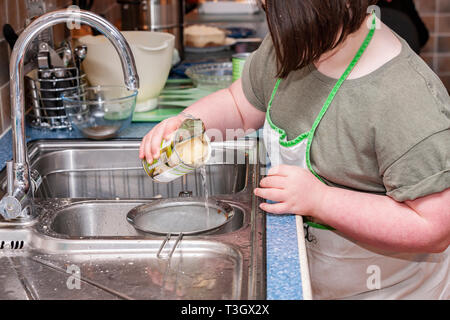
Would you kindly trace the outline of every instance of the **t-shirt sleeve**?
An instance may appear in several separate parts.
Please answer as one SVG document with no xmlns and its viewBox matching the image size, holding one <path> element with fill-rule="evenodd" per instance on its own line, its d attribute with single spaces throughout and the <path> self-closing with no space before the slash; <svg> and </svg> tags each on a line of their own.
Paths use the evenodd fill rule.
<svg viewBox="0 0 450 320">
<path fill-rule="evenodd" d="M 268 88 L 273 88 L 276 81 L 276 57 L 270 35 L 266 36 L 258 50 L 255 51 L 247 60 L 245 64 L 242 76 L 242 85 L 244 93 L 248 101 L 257 109 L 265 112 L 268 102 Z"/>
<path fill-rule="evenodd" d="M 387 193 L 387 195 L 400 202 L 408 200 L 412 200 L 435 193 L 441 192 L 450 187 L 450 129 L 448 129 L 429 136 L 413 147 L 390 166 L 387 169 L 384 174 L 383 179 Z"/>
<path fill-rule="evenodd" d="M 374 138 L 375 148 L 379 170 L 387 195 L 399 202 L 416 199 L 446 190 L 450 187 L 450 97 L 444 85 L 428 66 L 418 57 L 414 55 L 405 63 L 399 62 L 398 69 L 407 70 L 403 74 L 399 72 L 390 76 L 391 83 L 397 83 L 409 78 L 407 90 L 387 91 L 380 99 L 381 107 L 373 117 L 374 121 Z"/>
</svg>

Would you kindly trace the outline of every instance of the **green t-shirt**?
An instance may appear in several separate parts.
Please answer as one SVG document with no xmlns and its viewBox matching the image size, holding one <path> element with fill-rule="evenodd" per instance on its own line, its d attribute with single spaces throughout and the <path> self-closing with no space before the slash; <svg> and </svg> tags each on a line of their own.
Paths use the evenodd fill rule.
<svg viewBox="0 0 450 320">
<path fill-rule="evenodd" d="M 400 54 L 369 75 L 345 81 L 318 127 L 311 148 L 311 160 L 313 168 L 329 185 L 372 193 L 385 194 L 401 202 L 418 198 L 450 188 L 450 96 L 441 81 L 404 40 L 400 39 L 402 43 L 402 49 Z M 309 130 L 337 80 L 327 77 L 312 65 L 294 72 L 281 82 L 270 111 L 271 119 L 276 126 L 285 130 L 290 141 Z M 242 77 L 243 89 L 248 101 L 258 109 L 265 112 L 276 82 L 276 62 L 275 51 L 269 35 L 257 51 L 250 56 L 246 63 Z"/>
</svg>

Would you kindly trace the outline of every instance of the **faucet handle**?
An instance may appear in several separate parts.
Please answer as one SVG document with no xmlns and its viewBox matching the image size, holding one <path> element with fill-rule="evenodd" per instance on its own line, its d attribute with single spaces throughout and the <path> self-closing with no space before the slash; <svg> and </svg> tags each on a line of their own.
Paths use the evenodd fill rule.
<svg viewBox="0 0 450 320">
<path fill-rule="evenodd" d="M 28 203 L 24 202 L 25 205 L 22 204 L 23 194 L 14 194 L 15 172 L 14 168 L 14 164 L 12 161 L 8 161 L 6 165 L 7 177 L 7 191 L 5 195 L 1 198 L 0 205 L 0 215 L 4 217 L 4 219 L 8 220 L 12 220 L 21 217 L 25 217 L 29 211 Z M 30 180 L 32 185 L 29 191 L 31 194 L 31 198 L 33 197 L 33 193 L 37 190 L 42 182 L 42 178 L 37 170 L 30 170 L 30 174 L 31 178 Z M 30 197 L 28 194 L 27 197 Z"/>
<path fill-rule="evenodd" d="M 21 215 L 22 207 L 19 200 L 12 196 L 8 195 L 7 194 L 0 202 L 0 213 L 6 220 L 10 220 L 15 219 Z"/>
<path fill-rule="evenodd" d="M 6 165 L 7 181 L 7 194 L 1 199 L 0 204 L 0 214 L 7 220 L 14 219 L 21 215 L 22 207 L 19 200 L 15 198 L 12 194 L 14 189 L 14 167 L 12 161 L 7 161 Z"/>
</svg>

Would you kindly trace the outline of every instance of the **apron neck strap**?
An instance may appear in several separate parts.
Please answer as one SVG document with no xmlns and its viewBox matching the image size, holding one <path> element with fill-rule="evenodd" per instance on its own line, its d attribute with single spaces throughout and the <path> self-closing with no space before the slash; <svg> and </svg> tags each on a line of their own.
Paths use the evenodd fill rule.
<svg viewBox="0 0 450 320">
<path fill-rule="evenodd" d="M 320 180 L 324 182 L 315 172 L 312 167 L 310 159 L 310 150 L 312 141 L 316 130 L 324 115 L 328 109 L 345 80 L 346 80 L 357 64 L 370 43 L 372 39 L 375 32 L 376 26 L 376 16 L 375 12 L 372 13 L 373 19 L 372 24 L 370 30 L 361 46 L 351 62 L 345 71 L 335 85 L 329 95 L 313 125 L 310 131 L 308 139 L 308 143 L 306 153 L 307 153 L 306 158 L 307 165 L 310 171 Z"/>
<path fill-rule="evenodd" d="M 376 16 L 374 11 L 373 16 L 373 21 L 369 32 L 360 48 L 350 64 L 335 85 L 328 97 L 326 101 L 314 123 L 309 133 L 306 151 L 306 163 L 308 168 L 320 181 L 325 182 L 315 171 L 312 166 L 311 161 L 311 146 L 315 132 L 318 126 L 324 115 L 328 109 L 341 86 L 351 73 L 370 43 L 372 39 L 375 32 L 376 26 Z M 329 230 L 335 230 L 334 228 L 309 221 L 305 222 L 310 226 L 320 229 Z"/>
<path fill-rule="evenodd" d="M 339 79 L 333 88 L 308 134 L 307 139 L 308 140 L 306 150 L 306 163 L 309 170 L 321 181 L 324 183 L 326 182 L 316 173 L 311 164 L 310 153 L 312 141 L 316 130 L 319 124 L 335 97 L 344 82 L 352 72 L 369 45 L 374 35 L 376 27 L 376 15 L 374 11 L 372 14 L 373 20 L 370 30 L 356 54 L 349 65 Z M 266 114 L 266 118 L 270 120 L 269 112 L 279 87 L 283 79 L 279 78 L 277 80 L 269 102 Z M 315 228 L 330 230 L 335 230 L 328 226 L 324 226 L 308 221 L 307 224 Z"/>
</svg>

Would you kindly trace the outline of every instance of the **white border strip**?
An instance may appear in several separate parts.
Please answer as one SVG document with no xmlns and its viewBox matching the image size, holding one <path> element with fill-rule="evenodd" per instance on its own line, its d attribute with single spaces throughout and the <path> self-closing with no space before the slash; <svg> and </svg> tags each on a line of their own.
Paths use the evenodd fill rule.
<svg viewBox="0 0 450 320">
<path fill-rule="evenodd" d="M 297 236 L 298 244 L 298 252 L 299 256 L 301 280 L 302 281 L 303 299 L 306 300 L 313 300 L 312 295 L 312 291 L 310 277 L 306 248 L 303 221 L 303 217 L 298 215 L 297 214 L 296 219 Z"/>
</svg>

